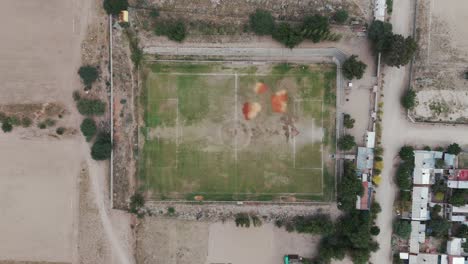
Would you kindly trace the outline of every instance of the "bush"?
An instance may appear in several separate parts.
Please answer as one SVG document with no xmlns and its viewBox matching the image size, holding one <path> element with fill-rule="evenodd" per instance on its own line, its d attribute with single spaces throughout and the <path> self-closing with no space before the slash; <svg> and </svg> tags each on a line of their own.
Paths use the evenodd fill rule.
<svg viewBox="0 0 468 264">
<path fill-rule="evenodd" d="M 465 190 L 459 189 L 455 189 L 452 194 L 450 201 L 451 204 L 458 207 L 466 205 L 466 201 L 465 197 L 466 193 Z"/>
<path fill-rule="evenodd" d="M 388 65 L 398 67 L 408 64 L 410 62 L 418 48 L 416 41 L 410 36 L 405 38 L 401 35 L 394 35 L 387 40 L 388 46 L 382 53 L 383 62 Z"/>
<path fill-rule="evenodd" d="M 150 15 L 151 18 L 155 18 L 159 17 L 160 14 L 158 9 L 157 8 L 153 8 L 152 10 L 151 8 Z"/>
<path fill-rule="evenodd" d="M 370 234 L 374 236 L 380 235 L 379 234 L 380 232 L 380 228 L 376 226 L 372 226 L 370 230 Z"/>
<path fill-rule="evenodd" d="M 80 92 L 78 91 L 74 91 L 72 95 L 74 101 L 79 101 L 81 98 Z"/>
<path fill-rule="evenodd" d="M 21 120 L 21 125 L 24 127 L 28 127 L 32 124 L 32 120 L 28 117 L 23 117 Z"/>
<path fill-rule="evenodd" d="M 401 220 L 397 220 L 393 225 L 394 233 L 398 236 L 404 239 L 409 239 L 409 238 L 411 231 L 411 224 L 407 221 Z"/>
<path fill-rule="evenodd" d="M 80 126 L 81 131 L 85 137 L 88 142 L 91 140 L 96 133 L 97 129 L 96 125 L 94 120 L 90 118 L 87 118 L 83 120 Z"/>
<path fill-rule="evenodd" d="M 297 216 L 293 218 L 292 222 L 295 230 L 300 233 L 321 234 L 331 234 L 334 230 L 334 226 L 332 221 L 329 215 L 323 214 L 315 214 L 317 215 L 307 216 L 308 217 L 302 216 Z"/>
<path fill-rule="evenodd" d="M 262 224 L 262 222 L 258 216 L 254 215 L 252 215 L 251 218 L 252 218 L 252 222 L 254 227 L 260 227 Z"/>
<path fill-rule="evenodd" d="M 120 13 L 123 10 L 127 10 L 128 6 L 129 5 L 127 0 L 104 0 L 103 5 L 104 8 L 108 14 L 116 15 Z"/>
<path fill-rule="evenodd" d="M 169 215 L 174 215 L 175 213 L 175 208 L 173 207 L 169 207 L 167 210 Z"/>
<path fill-rule="evenodd" d="M 250 15 L 249 19 L 250 27 L 253 32 L 258 35 L 269 35 L 273 34 L 275 27 L 275 22 L 273 17 L 270 12 L 264 10 L 258 9 L 254 13 Z"/>
<path fill-rule="evenodd" d="M 298 30 L 294 28 L 290 25 L 287 23 L 280 23 L 275 31 L 272 36 L 274 39 L 283 44 L 287 47 L 292 49 L 293 48 L 302 42 L 303 38 Z"/>
<path fill-rule="evenodd" d="M 38 125 L 39 128 L 41 129 L 45 129 L 47 126 L 44 122 L 40 122 Z"/>
<path fill-rule="evenodd" d="M 235 215 L 235 222 L 236 226 L 245 227 L 250 227 L 250 219 L 248 214 L 244 213 L 239 213 Z"/>
<path fill-rule="evenodd" d="M 109 134 L 105 133 L 98 135 L 97 139 L 96 140 L 91 149 L 91 155 L 93 159 L 98 160 L 105 160 L 109 158 L 110 158 L 111 153 L 112 149 L 112 144 L 111 139 Z"/>
<path fill-rule="evenodd" d="M 355 165 L 351 162 L 345 161 L 344 165 L 343 174 L 342 178 L 338 185 L 338 191 L 337 195 L 338 201 L 338 207 L 343 210 L 349 211 L 354 209 L 356 204 L 356 200 L 358 195 L 362 195 L 363 191 L 362 183 L 356 176 L 356 170 Z"/>
<path fill-rule="evenodd" d="M 103 115 L 105 111 L 106 106 L 105 103 L 98 99 L 83 99 L 85 98 L 78 100 L 77 105 L 78 111 L 83 115 L 87 116 L 96 115 Z"/>
<path fill-rule="evenodd" d="M 342 70 L 344 77 L 350 80 L 355 79 L 353 78 L 360 79 L 361 79 L 367 67 L 368 66 L 361 61 L 357 60 L 357 55 L 352 55 L 344 62 L 342 66 Z"/>
<path fill-rule="evenodd" d="M 99 75 L 96 67 L 91 66 L 87 65 L 89 66 L 84 66 L 80 67 L 78 73 L 81 78 L 83 83 L 85 86 L 85 90 L 89 90 L 94 82 L 96 81 Z"/>
<path fill-rule="evenodd" d="M 413 169 L 413 165 L 406 163 L 402 163 L 397 170 L 396 177 L 396 183 L 401 190 L 407 190 L 411 188 L 411 177 Z"/>
<path fill-rule="evenodd" d="M 430 235 L 434 237 L 442 237 L 446 235 L 451 226 L 451 224 L 448 220 L 438 217 L 440 218 L 432 219 L 427 223 L 427 229 L 430 229 L 431 231 Z"/>
<path fill-rule="evenodd" d="M 20 119 L 18 117 L 14 116 L 11 116 L 7 118 L 7 123 L 8 121 L 11 125 L 16 126 L 20 124 Z"/>
<path fill-rule="evenodd" d="M 456 155 L 460 154 L 461 150 L 461 148 L 457 143 L 454 143 L 450 144 L 447 148 L 447 153 Z"/>
<path fill-rule="evenodd" d="M 354 127 L 355 119 L 351 118 L 352 117 L 348 114 L 344 114 L 343 119 L 343 123 L 344 127 L 348 128 L 349 129 L 353 128 Z"/>
<path fill-rule="evenodd" d="M 341 24 L 345 23 L 349 16 L 347 10 L 341 9 L 335 13 L 334 17 L 333 17 L 336 22 Z"/>
<path fill-rule="evenodd" d="M 185 39 L 186 35 L 186 28 L 184 22 L 181 20 L 168 20 L 166 21 L 162 21 L 156 24 L 155 33 L 157 35 L 162 35 L 166 36 L 171 40 L 178 42 L 182 42 Z"/>
<path fill-rule="evenodd" d="M 137 192 L 130 197 L 130 202 L 129 207 L 130 207 L 129 211 L 132 213 L 137 214 L 140 208 L 144 207 L 145 201 L 144 197 L 141 193 Z"/>
<path fill-rule="evenodd" d="M 413 109 L 416 105 L 416 93 L 412 90 L 408 90 L 404 95 L 401 100 L 401 103 L 404 108 L 408 110 Z"/>
<path fill-rule="evenodd" d="M 7 133 L 12 131 L 13 129 L 13 125 L 8 121 L 3 121 L 2 124 L 2 128 L 3 132 Z"/>
<path fill-rule="evenodd" d="M 65 128 L 63 127 L 59 127 L 56 129 L 56 133 L 59 135 L 63 135 L 65 131 Z"/>
<path fill-rule="evenodd" d="M 354 136 L 348 135 L 343 135 L 338 141 L 338 145 L 339 149 L 344 150 L 350 150 L 354 147 L 356 146 L 355 140 Z"/>
</svg>

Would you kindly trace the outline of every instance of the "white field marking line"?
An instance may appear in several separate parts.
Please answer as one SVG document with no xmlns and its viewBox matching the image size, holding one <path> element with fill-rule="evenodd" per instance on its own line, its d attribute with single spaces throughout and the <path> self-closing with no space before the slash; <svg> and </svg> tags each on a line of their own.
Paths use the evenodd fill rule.
<svg viewBox="0 0 468 264">
<path fill-rule="evenodd" d="M 293 168 L 296 168 L 296 138 L 294 135 L 293 140 Z M 294 110 L 294 114 L 297 114 L 297 110 L 296 105 L 297 107 L 296 100 L 295 98 L 293 108 Z"/>
<path fill-rule="evenodd" d="M 176 100 L 177 107 L 176 108 L 176 145 L 175 162 L 175 167 L 177 170 L 178 166 L 178 156 L 179 138 L 179 100 L 178 98 L 174 99 Z"/>
<path fill-rule="evenodd" d="M 428 29 L 428 35 L 427 54 L 426 63 L 429 63 L 430 54 L 431 50 L 430 51 L 431 45 L 431 35 L 432 17 L 432 11 L 434 3 L 434 2 L 435 1 L 431 0 L 429 6 L 429 17 L 428 24 L 429 22 Z"/>
<path fill-rule="evenodd" d="M 198 76 L 280 76 L 289 77 L 302 76 L 304 75 L 298 74 L 258 74 L 238 73 L 194 73 L 174 72 L 154 72 L 151 74 L 158 75 L 177 75 Z"/>
<path fill-rule="evenodd" d="M 236 72 L 235 77 L 235 103 L 234 110 L 235 108 L 234 115 L 235 124 L 237 124 L 238 118 L 238 114 L 237 116 L 238 110 L 238 77 Z M 238 134 L 237 132 L 234 138 L 234 158 L 237 165 L 238 156 L 238 152 L 237 147 L 238 142 L 237 135 Z"/>
<path fill-rule="evenodd" d="M 324 159 L 323 155 L 324 149 L 324 133 L 322 133 L 321 154 L 321 169 L 322 167 L 321 173 L 322 181 L 321 179 L 322 187 L 322 192 L 323 194 L 324 180 L 324 169 L 323 171 L 324 165 Z M 325 128 L 324 127 L 324 120 L 323 116 L 324 110 L 324 103 L 322 100 L 321 109 L 321 122 L 322 132 Z"/>
</svg>

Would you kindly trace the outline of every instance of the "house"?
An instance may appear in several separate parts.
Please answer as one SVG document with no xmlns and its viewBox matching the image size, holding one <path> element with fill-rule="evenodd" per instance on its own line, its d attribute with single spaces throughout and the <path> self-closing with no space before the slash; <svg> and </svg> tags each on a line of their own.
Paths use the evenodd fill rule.
<svg viewBox="0 0 468 264">
<path fill-rule="evenodd" d="M 465 257 L 459 257 L 453 256 L 449 256 L 448 259 L 449 263 L 447 264 L 465 264 L 468 262 L 465 259 Z"/>
<path fill-rule="evenodd" d="M 453 256 L 461 256 L 463 252 L 462 245 L 465 241 L 465 239 L 459 238 L 451 238 L 451 239 L 447 241 L 447 254 Z"/>
<path fill-rule="evenodd" d="M 375 20 L 383 21 L 385 20 L 386 8 L 387 8 L 386 4 L 386 0 L 375 0 L 374 5 L 375 3 L 374 12 L 374 16 Z"/>
<path fill-rule="evenodd" d="M 466 169 L 461 169 L 463 170 L 459 170 L 454 173 L 455 176 L 449 177 L 449 179 L 447 183 L 448 188 L 461 189 L 468 189 L 468 170 Z"/>
<path fill-rule="evenodd" d="M 376 133 L 371 131 L 367 131 L 365 136 L 366 146 L 368 148 L 375 148 L 375 139 Z"/>
<path fill-rule="evenodd" d="M 409 247 L 410 253 L 419 254 L 420 244 L 425 242 L 425 237 L 426 225 L 421 223 L 420 221 L 412 221 L 411 224 L 411 230 Z"/>
<path fill-rule="evenodd" d="M 422 221 L 429 220 L 428 202 L 429 200 L 429 187 L 425 187 L 417 186 L 413 188 L 412 198 L 412 202 L 411 219 L 414 220 Z"/>
<path fill-rule="evenodd" d="M 436 164 L 436 159 L 443 159 L 443 153 L 438 151 L 422 151 L 418 150 L 413 152 L 415 157 L 414 163 L 415 165 L 413 173 L 413 183 L 419 185 L 428 185 L 434 183 L 434 177 L 432 177 L 433 173 L 440 173 L 444 171 L 435 170 Z"/>
<path fill-rule="evenodd" d="M 410 255 L 409 260 L 409 264 L 449 264 L 448 261 L 448 256 L 445 254 L 435 254 L 421 253 L 417 255 Z"/>
<path fill-rule="evenodd" d="M 450 206 L 448 207 L 449 213 L 449 220 L 453 221 L 454 222 L 459 222 L 463 223 L 468 224 L 467 220 L 468 214 L 468 205 L 466 205 L 462 207 Z"/>
<path fill-rule="evenodd" d="M 369 180 L 367 174 L 363 174 L 362 177 L 363 195 L 361 196 L 357 196 L 356 205 L 356 209 L 361 210 L 368 210 L 370 209 L 373 187 L 372 189 L 372 184 Z"/>
<path fill-rule="evenodd" d="M 128 11 L 126 10 L 122 10 L 119 14 L 119 23 L 128 23 L 129 21 L 128 15 Z"/>
<path fill-rule="evenodd" d="M 356 209 L 361 210 L 369 210 L 371 205 L 373 188 L 372 187 L 372 172 L 374 164 L 374 148 L 358 147 L 358 151 L 356 161 L 356 171 L 357 177 L 361 180 L 364 191 L 363 196 L 358 196 L 356 203 Z"/>
</svg>

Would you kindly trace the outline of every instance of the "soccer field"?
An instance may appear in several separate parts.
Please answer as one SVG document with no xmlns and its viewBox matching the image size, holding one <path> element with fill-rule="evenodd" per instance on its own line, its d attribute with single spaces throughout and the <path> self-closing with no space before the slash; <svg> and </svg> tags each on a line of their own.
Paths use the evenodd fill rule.
<svg viewBox="0 0 468 264">
<path fill-rule="evenodd" d="M 328 200 L 333 189 L 334 163 L 327 157 L 334 152 L 335 102 L 335 68 L 330 65 L 293 65 L 287 64 L 251 66 L 216 63 L 195 64 L 185 63 L 160 63 L 148 65 L 143 73 L 144 83 L 141 103 L 144 110 L 144 144 L 139 166 L 140 185 L 156 199 L 219 200 Z"/>
</svg>

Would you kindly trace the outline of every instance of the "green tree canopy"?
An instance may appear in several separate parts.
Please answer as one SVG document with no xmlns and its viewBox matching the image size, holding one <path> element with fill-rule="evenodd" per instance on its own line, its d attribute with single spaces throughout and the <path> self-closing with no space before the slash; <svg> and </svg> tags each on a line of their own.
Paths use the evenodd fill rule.
<svg viewBox="0 0 468 264">
<path fill-rule="evenodd" d="M 3 121 L 2 124 L 2 130 L 6 133 L 11 132 L 13 128 L 13 125 L 8 121 Z"/>
<path fill-rule="evenodd" d="M 109 159 L 111 154 L 112 148 L 112 144 L 110 136 L 111 135 L 106 133 L 102 133 L 98 135 L 96 140 L 91 149 L 91 155 L 93 159 L 98 160 L 104 160 Z"/>
<path fill-rule="evenodd" d="M 104 0 L 103 5 L 104 8 L 108 14 L 116 15 L 120 13 L 123 10 L 127 10 L 128 6 L 128 1 L 126 0 Z"/>
<path fill-rule="evenodd" d="M 413 165 L 412 167 L 411 164 L 407 163 L 402 163 L 398 168 L 396 174 L 396 182 L 400 189 L 403 190 L 407 190 L 411 188 L 411 177 L 413 169 Z"/>
<path fill-rule="evenodd" d="M 338 147 L 342 150 L 350 150 L 355 146 L 356 146 L 355 140 L 354 136 L 348 135 L 343 135 L 338 141 Z"/>
<path fill-rule="evenodd" d="M 85 118 L 82 122 L 80 126 L 81 131 L 85 137 L 86 139 L 86 141 L 90 141 L 96 133 L 97 129 L 95 122 L 92 118 Z"/>
<path fill-rule="evenodd" d="M 330 32 L 328 18 L 320 15 L 309 15 L 311 16 L 306 16 L 303 21 L 302 28 L 302 33 L 304 37 L 311 40 L 315 43 L 316 43 L 328 36 L 329 32 Z"/>
<path fill-rule="evenodd" d="M 251 29 L 255 34 L 260 35 L 269 35 L 273 34 L 275 27 L 275 22 L 273 17 L 271 13 L 267 11 L 259 9 L 257 9 L 254 13 L 250 15 L 249 20 Z"/>
<path fill-rule="evenodd" d="M 447 153 L 456 155 L 460 154 L 461 150 L 462 150 L 460 146 L 456 143 L 454 143 L 450 144 L 447 148 Z"/>
<path fill-rule="evenodd" d="M 89 99 L 81 98 L 77 103 L 77 107 L 79 112 L 83 115 L 87 116 L 96 115 L 103 115 L 105 111 L 106 105 L 105 103 L 98 99 Z"/>
<path fill-rule="evenodd" d="M 361 182 L 356 175 L 356 170 L 354 164 L 351 162 L 345 161 L 344 166 L 342 179 L 338 185 L 338 207 L 343 210 L 349 211 L 355 208 L 357 196 L 362 195 L 363 191 L 363 187 Z"/>
<path fill-rule="evenodd" d="M 431 232 L 430 235 L 436 237 L 442 237 L 447 234 L 447 233 L 451 226 L 451 224 L 448 220 L 441 218 L 434 218 L 436 219 L 431 219 L 427 224 L 427 229 L 432 231 Z"/>
<path fill-rule="evenodd" d="M 79 69 L 78 73 L 81 78 L 83 83 L 85 86 L 85 90 L 89 90 L 94 82 L 98 79 L 99 75 L 97 68 L 93 66 L 85 65 L 87 66 L 81 66 Z"/>
<path fill-rule="evenodd" d="M 388 49 L 385 49 L 382 54 L 383 56 L 383 60 L 387 65 L 392 66 L 399 67 L 408 64 L 411 60 L 417 50 L 417 44 L 415 40 L 411 37 L 404 38 L 402 35 L 396 35 L 392 36 L 389 41 Z"/>
<path fill-rule="evenodd" d="M 381 52 L 388 49 L 390 45 L 391 38 L 393 35 L 392 28 L 392 24 L 385 22 L 377 20 L 374 20 L 368 29 L 368 37 L 372 42 L 374 51 L 377 52 Z"/>
<path fill-rule="evenodd" d="M 331 234 L 334 230 L 334 225 L 329 215 L 325 214 L 317 214 L 309 216 L 297 216 L 293 218 L 292 222 L 295 230 L 300 233 L 321 234 Z"/>
<path fill-rule="evenodd" d="M 409 238 L 411 231 L 411 226 L 410 222 L 403 220 L 396 220 L 393 225 L 394 233 L 400 237 L 404 239 L 409 239 Z"/>
<path fill-rule="evenodd" d="M 352 55 L 343 63 L 342 68 L 343 75 L 348 79 L 351 80 L 355 78 L 357 79 L 361 79 L 367 67 L 367 65 L 361 61 L 357 60 L 357 55 Z"/>
<path fill-rule="evenodd" d="M 350 129 L 354 127 L 355 119 L 351 118 L 352 117 L 348 114 L 344 114 L 343 117 L 343 123 L 344 127 L 348 128 L 349 129 Z"/>
<path fill-rule="evenodd" d="M 343 9 L 342 9 L 340 10 L 339 10 L 335 13 L 334 17 L 333 17 L 336 22 L 341 24 L 345 23 L 348 18 L 348 11 Z"/>
<path fill-rule="evenodd" d="M 290 25 L 290 24 L 283 22 L 278 25 L 272 36 L 274 39 L 283 44 L 287 47 L 292 49 L 303 41 L 303 38 L 300 32 L 295 28 Z"/>
<path fill-rule="evenodd" d="M 399 155 L 401 159 L 407 162 L 413 162 L 414 160 L 414 148 L 411 146 L 406 145 L 402 147 L 399 152 Z"/>
<path fill-rule="evenodd" d="M 455 189 L 452 193 L 452 195 L 450 199 L 450 203 L 455 206 L 462 206 L 466 205 L 466 191 L 462 189 Z"/>
<path fill-rule="evenodd" d="M 408 90 L 403 96 L 401 100 L 401 103 L 404 108 L 408 110 L 413 109 L 416 105 L 416 92 L 412 90 Z"/>
</svg>

